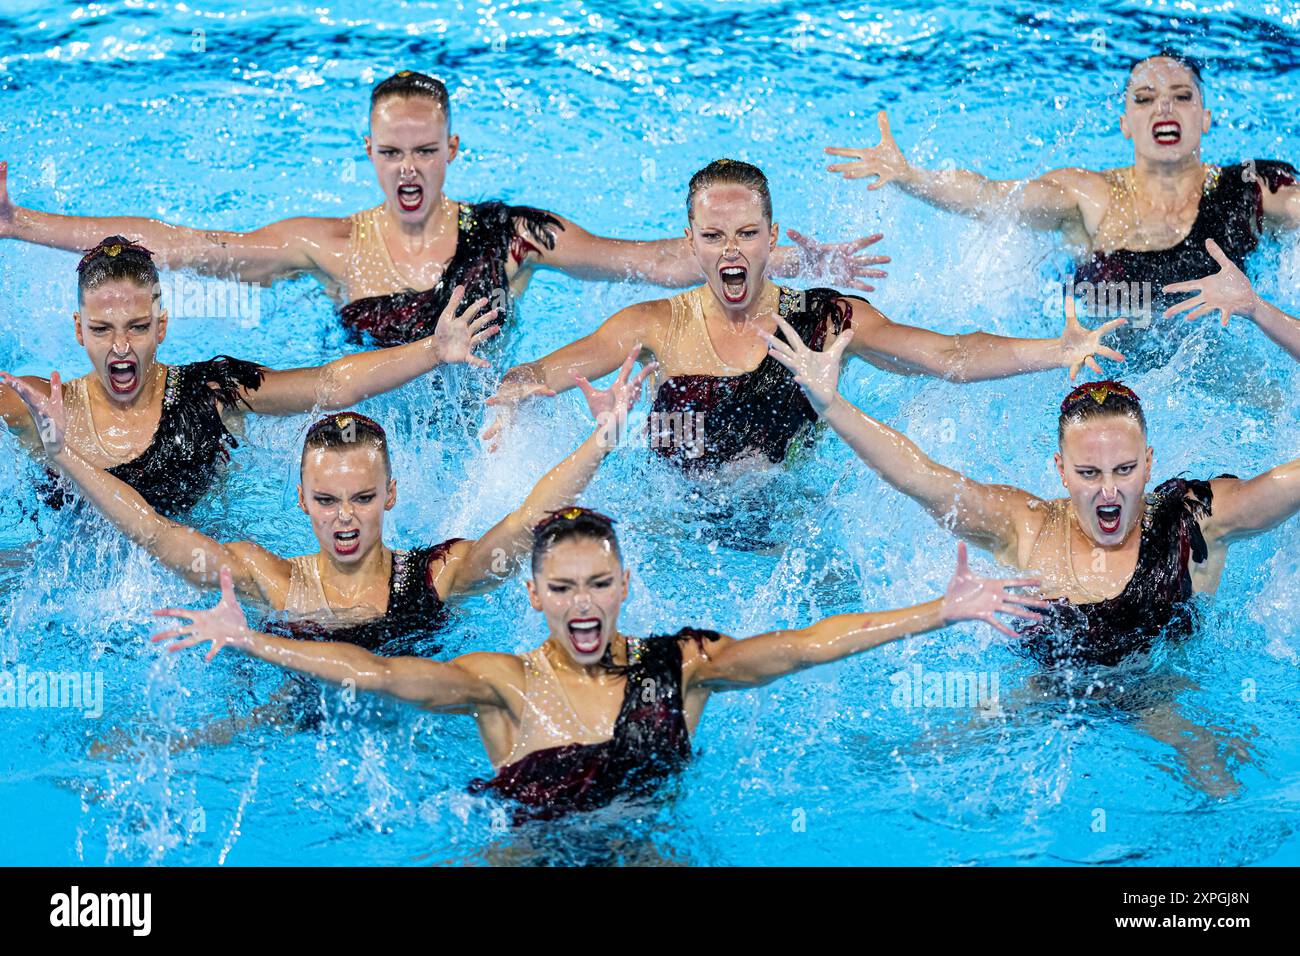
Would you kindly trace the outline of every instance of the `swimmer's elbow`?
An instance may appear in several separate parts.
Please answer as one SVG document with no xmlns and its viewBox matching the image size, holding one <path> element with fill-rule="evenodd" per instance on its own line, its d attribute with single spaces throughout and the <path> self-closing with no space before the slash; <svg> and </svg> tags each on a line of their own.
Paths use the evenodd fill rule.
<svg viewBox="0 0 1300 956">
<path fill-rule="evenodd" d="M 971 368 L 970 355 L 966 335 L 951 335 L 944 348 L 940 350 L 933 374 L 948 381 L 960 384 L 968 384 L 976 380 Z"/>
</svg>

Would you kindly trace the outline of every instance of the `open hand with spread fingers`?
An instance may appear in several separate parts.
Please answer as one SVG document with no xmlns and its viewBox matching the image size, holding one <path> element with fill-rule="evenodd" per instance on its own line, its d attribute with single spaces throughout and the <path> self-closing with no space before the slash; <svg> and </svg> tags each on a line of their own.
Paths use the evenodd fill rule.
<svg viewBox="0 0 1300 956">
<path fill-rule="evenodd" d="M 433 347 L 441 364 L 467 364 L 477 367 L 489 367 L 489 362 L 473 353 L 476 347 L 499 332 L 501 327 L 488 325 L 497 317 L 499 311 L 496 307 L 484 312 L 489 300 L 481 298 L 461 308 L 465 293 L 465 286 L 457 286 L 453 291 L 432 335 Z"/>
<path fill-rule="evenodd" d="M 1018 637 L 1016 633 L 995 617 L 998 613 L 1034 621 L 1041 620 L 1041 615 L 1027 608 L 1045 608 L 1050 605 L 1046 601 L 1029 597 L 1011 590 L 1015 588 L 1038 588 L 1040 583 L 1037 579 L 990 579 L 977 576 L 969 568 L 966 542 L 959 542 L 957 567 L 942 601 L 942 616 L 947 623 L 965 620 L 980 620 L 1011 637 Z"/>
<path fill-rule="evenodd" d="M 1167 308 L 1163 314 L 1168 318 L 1186 313 L 1185 318 L 1190 321 L 1219 311 L 1221 324 L 1226 327 L 1230 316 L 1235 314 L 1254 320 L 1261 301 L 1244 272 L 1227 256 L 1213 239 L 1206 239 L 1205 248 L 1219 265 L 1221 269 L 1215 274 L 1199 279 L 1165 285 L 1162 290 L 1166 293 L 1196 293 Z"/>
<path fill-rule="evenodd" d="M 0 371 L 0 379 L 18 395 L 27 406 L 35 423 L 43 446 L 47 455 L 52 458 L 57 457 L 63 450 L 66 431 L 66 417 L 60 373 L 51 372 L 49 396 L 45 395 L 30 383 Z"/>
<path fill-rule="evenodd" d="M 854 330 L 850 327 L 833 336 L 829 336 L 824 351 L 817 351 L 808 347 L 789 323 L 777 317 L 778 331 L 783 335 L 784 341 L 773 335 L 763 335 L 769 346 L 769 354 L 793 373 L 795 382 L 802 387 L 811 405 L 820 414 L 830 406 L 838 391 L 839 374 L 845 350 L 852 340 Z"/>
<path fill-rule="evenodd" d="M 221 598 L 213 608 L 206 610 L 167 608 L 154 611 L 155 616 L 189 619 L 189 623 L 155 635 L 150 639 L 155 643 L 173 641 L 167 647 L 168 652 L 174 652 L 210 641 L 211 647 L 204 659 L 210 661 L 226 646 L 240 646 L 251 634 L 245 615 L 236 598 L 231 570 L 224 564 L 220 570 Z"/>
<path fill-rule="evenodd" d="M 605 389 L 598 389 L 585 377 L 573 373 L 572 377 L 583 394 L 592 417 L 600 424 L 607 441 L 614 445 L 618 445 L 626 434 L 627 414 L 640 399 L 646 378 L 659 366 L 657 362 L 649 362 L 633 377 L 632 370 L 643 346 L 637 343 L 628 353 L 613 384 Z"/>
<path fill-rule="evenodd" d="M 792 229 L 786 229 L 787 235 L 798 249 L 799 274 L 823 277 L 830 285 L 852 288 L 867 292 L 874 291 L 874 287 L 863 282 L 867 278 L 884 278 L 889 273 L 874 267 L 891 261 L 889 256 L 869 255 L 865 251 L 884 237 L 879 233 L 842 243 L 820 243 Z"/>
<path fill-rule="evenodd" d="M 1077 305 L 1073 296 L 1067 290 L 1064 306 L 1066 325 L 1058 341 L 1060 349 L 1062 366 L 1069 369 L 1069 380 L 1073 382 L 1084 365 L 1099 375 L 1105 375 L 1096 360 L 1097 356 L 1122 362 L 1126 360 L 1124 355 L 1112 348 L 1102 345 L 1102 339 L 1109 333 L 1127 323 L 1125 318 L 1111 319 L 1095 329 L 1088 329 L 1080 323 L 1077 314 Z"/>
<path fill-rule="evenodd" d="M 912 168 L 893 138 L 886 112 L 882 110 L 876 114 L 881 140 L 877 146 L 868 148 L 825 147 L 826 154 L 848 158 L 853 161 L 829 165 L 827 170 L 850 180 L 876 176 L 876 181 L 868 185 L 870 190 L 878 189 L 894 181 L 905 178 L 911 174 Z"/>
</svg>

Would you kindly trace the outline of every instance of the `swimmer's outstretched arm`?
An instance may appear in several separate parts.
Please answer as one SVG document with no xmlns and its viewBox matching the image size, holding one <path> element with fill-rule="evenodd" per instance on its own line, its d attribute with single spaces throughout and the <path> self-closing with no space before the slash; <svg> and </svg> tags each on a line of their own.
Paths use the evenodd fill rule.
<svg viewBox="0 0 1300 956">
<path fill-rule="evenodd" d="M 486 403 L 497 408 L 499 415 L 484 433 L 484 438 L 492 439 L 499 433 L 512 408 L 529 398 L 554 395 L 578 386 L 581 380 L 597 380 L 619 368 L 630 352 L 635 352 L 641 362 L 650 363 L 659 339 L 661 325 L 672 312 L 668 300 L 652 300 L 624 308 L 609 318 L 593 332 L 538 359 L 513 367 L 504 374 L 497 391 Z"/>
<path fill-rule="evenodd" d="M 1036 498 L 1012 486 L 982 484 L 933 461 L 908 437 L 859 411 L 838 392 L 839 369 L 851 329 L 828 341 L 822 353 L 809 349 L 795 336 L 789 343 L 770 338 L 770 354 L 794 373 L 796 382 L 802 387 L 812 407 L 881 478 L 916 501 L 955 534 L 996 555 L 1006 563 L 1014 563 L 1020 532 L 1027 529 L 1026 518 Z"/>
<path fill-rule="evenodd" d="M 637 353 L 629 352 L 614 383 L 609 390 L 598 391 L 584 378 L 579 383 L 598 422 L 596 430 L 577 450 L 543 476 L 519 508 L 500 521 L 478 540 L 459 544 L 463 550 L 453 552 L 453 558 L 444 564 L 435 586 L 440 595 L 481 593 L 502 583 L 513 572 L 515 560 L 532 550 L 532 528 L 551 512 L 572 505 L 591 481 L 604 459 L 617 447 L 626 427 L 626 415 L 639 399 L 644 381 L 653 367 L 647 366 L 634 376 L 632 370 Z"/>
<path fill-rule="evenodd" d="M 171 608 L 154 611 L 155 615 L 189 619 L 189 623 L 153 636 L 153 642 L 173 641 L 167 648 L 171 652 L 208 642 L 212 645 L 205 659 L 210 661 L 226 646 L 288 670 L 359 690 L 384 694 L 441 713 L 475 713 L 481 709 L 506 706 L 500 689 L 513 678 L 517 682 L 520 666 L 513 655 L 480 652 L 467 654 L 446 663 L 417 657 L 380 657 L 351 644 L 336 642 L 313 642 L 282 638 L 251 630 L 235 596 L 229 567 L 220 571 L 221 599 L 213 609 L 203 611 Z"/>
<path fill-rule="evenodd" d="M 489 363 L 472 352 L 477 346 L 499 332 L 500 326 L 487 326 L 498 314 L 495 308 L 484 313 L 488 299 L 480 299 L 460 309 L 465 289 L 457 286 L 443 311 L 433 334 L 412 343 L 348 355 L 320 366 L 285 370 L 265 369 L 258 389 L 243 389 L 242 398 L 249 410 L 259 414 L 288 415 L 314 410 L 333 411 L 350 408 L 367 398 L 395 389 L 442 364 L 463 363 L 478 367 L 487 367 Z"/>
<path fill-rule="evenodd" d="M 899 639 L 935 630 L 961 620 L 981 620 L 1014 638 L 1014 632 L 994 616 L 1000 613 L 1037 621 L 1039 615 L 1027 608 L 1046 607 L 1045 602 L 1017 594 L 1009 589 L 1038 586 L 1035 579 L 985 579 L 970 573 L 965 544 L 959 544 L 957 569 L 943 598 L 900 610 L 836 615 L 822 620 L 806 628 L 771 632 L 742 640 L 725 640 L 721 647 L 713 644 L 703 649 L 687 681 L 687 689 L 726 690 L 760 686 L 788 674 L 848 657 Z"/>
<path fill-rule="evenodd" d="M 959 169 L 928 170 L 910 164 L 893 138 L 886 113 L 882 110 L 876 115 L 882 141 L 876 147 L 866 148 L 827 147 L 824 152 L 853 160 L 828 166 L 828 171 L 842 174 L 846 179 L 875 178 L 869 189 L 874 190 L 893 182 L 905 192 L 938 208 L 970 216 L 981 216 L 1012 211 L 1025 224 L 1039 229 L 1057 230 L 1072 222 L 1083 223 L 1086 207 L 1095 205 L 1101 177 L 1093 171 L 1074 168 L 1055 170 L 1035 179 L 1021 180 L 993 180 L 971 170 Z"/>
<path fill-rule="evenodd" d="M 265 284 L 303 271 L 325 278 L 329 274 L 327 250 L 347 239 L 347 220 L 306 217 L 287 219 L 247 233 L 191 228 L 142 217 L 97 217 L 62 215 L 12 205 L 7 192 L 7 163 L 0 161 L 0 238 L 10 238 L 35 244 L 77 252 L 91 248 L 107 236 L 120 235 L 141 243 L 154 253 L 158 265 L 171 269 L 190 268 L 205 274 Z"/>
<path fill-rule="evenodd" d="M 51 464 L 75 483 L 81 492 L 122 534 L 151 553 L 169 569 L 201 588 L 212 589 L 218 587 L 218 569 L 227 564 L 234 571 L 234 578 L 240 593 L 275 605 L 277 594 L 282 596 L 288 580 L 289 563 L 251 542 L 221 543 L 200 532 L 158 514 L 135 489 L 108 472 L 88 464 L 63 443 L 65 420 L 60 377 L 58 371 L 51 373 L 49 395 L 2 372 L 0 378 L 26 402 Z"/>
<path fill-rule="evenodd" d="M 1201 529 L 1210 547 L 1222 546 L 1269 531 L 1291 518 L 1300 510 L 1300 459 L 1295 459 L 1249 479 L 1221 478 L 1210 481 L 1213 496 L 1210 515 L 1201 520 Z"/>
<path fill-rule="evenodd" d="M 1103 375 L 1095 356 L 1124 362 L 1124 355 L 1101 344 L 1103 337 L 1126 322 L 1125 318 L 1111 320 L 1094 330 L 1085 328 L 1078 320 L 1073 298 L 1067 296 L 1065 306 L 1066 325 L 1061 337 L 1034 339 L 1007 337 L 981 332 L 951 335 L 894 323 L 864 300 L 845 296 L 844 301 L 851 305 L 853 338 L 848 351 L 882 368 L 903 374 L 926 374 L 962 383 L 1002 378 L 1060 368 L 1068 369 L 1071 382 L 1084 365 Z M 782 320 L 777 321 L 787 340 L 798 334 Z"/>
<path fill-rule="evenodd" d="M 700 284 L 704 277 L 688 240 L 681 238 L 638 241 L 595 236 L 569 220 L 556 216 L 562 226 L 552 231 L 553 249 L 530 244 L 530 252 L 524 266 L 553 268 L 579 279 L 610 281 L 634 279 L 667 287 L 684 287 Z M 796 245 L 776 247 L 770 263 L 771 274 L 780 277 L 807 275 L 827 276 L 835 284 L 872 292 L 874 287 L 864 284 L 864 278 L 882 278 L 887 274 L 875 267 L 888 262 L 890 258 L 866 254 L 865 250 L 883 237 L 879 234 L 841 243 L 820 243 L 790 229 L 786 233 Z"/>
<path fill-rule="evenodd" d="M 1170 307 L 1164 313 L 1167 318 L 1182 315 L 1189 321 L 1219 312 L 1222 325 L 1226 328 L 1230 315 L 1239 315 L 1251 320 L 1271 339 L 1296 358 L 1300 360 L 1300 320 L 1262 299 L 1255 291 L 1249 280 L 1239 267 L 1225 255 L 1214 239 L 1206 239 L 1205 248 L 1220 265 L 1219 272 L 1201 279 L 1164 285 L 1165 293 L 1196 293 Z"/>
</svg>

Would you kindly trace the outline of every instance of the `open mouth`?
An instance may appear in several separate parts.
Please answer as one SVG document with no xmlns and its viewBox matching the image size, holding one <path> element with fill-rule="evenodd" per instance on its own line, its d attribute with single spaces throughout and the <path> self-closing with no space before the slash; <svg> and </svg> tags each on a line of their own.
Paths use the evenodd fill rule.
<svg viewBox="0 0 1300 956">
<path fill-rule="evenodd" d="M 568 624 L 568 630 L 570 641 L 578 653 L 586 655 L 595 653 L 600 647 L 602 639 L 602 626 L 600 620 L 596 618 L 584 618 L 572 620 Z"/>
<path fill-rule="evenodd" d="M 1108 535 L 1116 533 L 1120 528 L 1122 509 L 1120 505 L 1102 505 L 1095 508 L 1099 527 L 1103 533 Z"/>
<path fill-rule="evenodd" d="M 423 188 L 418 185 L 401 185 L 397 191 L 397 197 L 400 208 L 404 211 L 410 212 L 418 210 L 423 202 Z"/>
<path fill-rule="evenodd" d="M 337 554 L 344 555 L 355 553 L 359 547 L 359 529 L 354 529 L 349 531 L 335 532 L 333 536 L 335 549 Z"/>
<path fill-rule="evenodd" d="M 1174 121 L 1163 121 L 1155 124 L 1152 129 L 1153 137 L 1156 143 L 1162 145 L 1174 145 L 1179 143 L 1181 139 L 1181 125 Z"/>
<path fill-rule="evenodd" d="M 107 366 L 110 386 L 115 394 L 127 394 L 135 390 L 139 380 L 137 363 L 133 360 L 118 360 L 109 362 Z"/>
<path fill-rule="evenodd" d="M 718 271 L 723 284 L 723 296 L 729 302 L 736 303 L 744 300 L 747 292 L 747 269 L 740 266 L 725 266 Z"/>
</svg>

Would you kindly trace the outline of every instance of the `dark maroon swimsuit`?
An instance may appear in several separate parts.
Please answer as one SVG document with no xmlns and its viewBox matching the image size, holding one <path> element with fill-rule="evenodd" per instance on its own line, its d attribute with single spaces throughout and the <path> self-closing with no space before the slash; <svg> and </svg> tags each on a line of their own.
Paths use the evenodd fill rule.
<svg viewBox="0 0 1300 956">
<path fill-rule="evenodd" d="M 159 514 L 172 515 L 189 510 L 208 492 L 220 474 L 219 464 L 229 460 L 229 449 L 239 445 L 222 420 L 219 405 L 234 408 L 242 401 L 241 390 L 255 391 L 261 384 L 265 367 L 222 355 L 210 360 L 170 368 L 164 391 L 160 421 L 150 445 L 135 459 L 106 469 L 108 473 L 134 488 Z M 62 508 L 74 494 L 65 480 L 52 474 L 41 492 L 49 507 Z"/>
<path fill-rule="evenodd" d="M 1192 229 L 1181 242 L 1168 249 L 1148 251 L 1119 250 L 1096 253 L 1076 270 L 1076 283 L 1127 283 L 1151 281 L 1153 298 L 1162 296 L 1164 285 L 1203 278 L 1219 272 L 1219 266 L 1205 249 L 1205 239 L 1214 239 L 1228 257 L 1243 270 L 1246 257 L 1256 249 L 1263 226 L 1263 203 L 1262 182 L 1272 192 L 1282 187 L 1296 185 L 1297 171 L 1290 163 L 1257 159 L 1249 163 L 1223 167 L 1206 184 Z"/>
<path fill-rule="evenodd" d="M 573 811 L 588 811 L 607 805 L 619 797 L 645 795 L 683 767 L 691 756 L 691 741 L 684 714 L 682 694 L 682 640 L 715 641 L 721 636 L 715 631 L 684 628 L 675 634 L 629 641 L 630 664 L 625 668 L 626 682 L 623 701 L 611 740 L 596 744 L 573 744 L 536 751 L 501 769 L 489 780 L 477 779 L 470 784 L 471 793 L 492 793 L 518 803 L 514 818 L 516 825 L 531 819 L 548 819 Z"/>
<path fill-rule="evenodd" d="M 436 654 L 441 648 L 422 643 L 446 626 L 451 612 L 431 583 L 435 576 L 432 562 L 445 560 L 448 550 L 462 538 L 451 538 L 439 544 L 410 550 L 400 565 L 392 570 L 387 609 L 382 616 L 362 622 L 331 627 L 328 623 L 298 620 L 278 620 L 273 616 L 262 623 L 261 628 L 271 634 L 302 640 L 335 641 L 352 644 L 382 656 L 411 655 L 419 643 L 421 655 Z M 307 730 L 317 728 L 324 719 L 320 704 L 319 688 L 313 680 L 298 674 L 291 674 L 289 680 L 289 710 L 298 729 Z"/>
<path fill-rule="evenodd" d="M 388 605 L 382 616 L 357 623 L 332 626 L 327 622 L 269 619 L 266 624 L 267 631 L 291 638 L 343 642 L 388 656 L 408 653 L 411 646 L 445 627 L 451 613 L 431 582 L 435 577 L 434 562 L 445 561 L 450 548 L 463 539 L 453 538 L 435 545 L 411 549 L 391 572 Z"/>
<path fill-rule="evenodd" d="M 506 266 L 511 257 L 517 262 L 539 247 L 554 249 L 556 229 L 564 229 L 557 218 L 541 210 L 494 201 L 475 204 L 461 204 L 456 249 L 438 284 L 426 291 L 410 291 L 364 298 L 349 303 L 340 310 L 340 320 L 355 340 L 366 338 L 383 347 L 410 343 L 432 333 L 455 288 L 463 284 L 466 290 L 463 302 L 467 304 L 482 298 L 501 310 L 492 324 L 503 325 L 513 312 Z M 520 236 L 522 230 L 532 241 Z"/>
<path fill-rule="evenodd" d="M 664 458 L 689 472 L 707 471 L 757 451 L 774 463 L 783 461 L 793 442 L 811 430 L 818 417 L 791 372 L 769 354 L 755 370 L 736 376 L 684 375 L 668 378 L 658 390 L 652 407 L 650 445 Z M 809 348 L 821 350 L 828 334 L 850 326 L 852 315 L 851 299 L 828 287 L 799 291 L 782 288 L 779 303 L 779 314 L 792 325 Z M 674 436 L 675 429 L 698 440 L 688 445 Z"/>
<path fill-rule="evenodd" d="M 1074 604 L 1063 598 L 1054 600 L 1038 622 L 1015 625 L 1024 639 L 1017 647 L 1041 663 L 1051 666 L 1079 665 L 1114 665 L 1131 653 L 1147 649 L 1158 636 L 1186 637 L 1197 625 L 1189 561 L 1204 562 L 1209 553 L 1198 520 L 1211 515 L 1212 491 L 1208 481 L 1172 478 L 1148 494 L 1136 569 L 1124 590 L 1117 597 L 1094 603 Z"/>
</svg>

